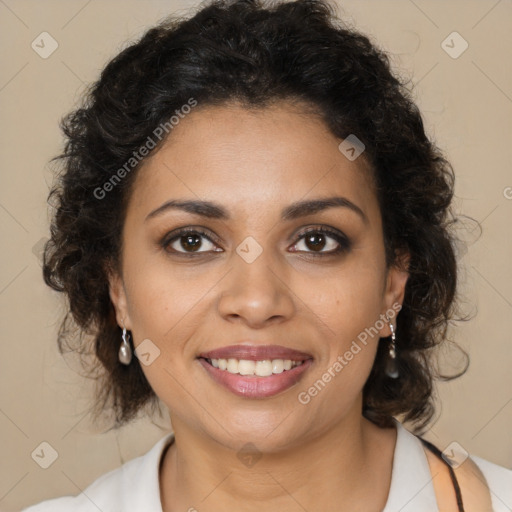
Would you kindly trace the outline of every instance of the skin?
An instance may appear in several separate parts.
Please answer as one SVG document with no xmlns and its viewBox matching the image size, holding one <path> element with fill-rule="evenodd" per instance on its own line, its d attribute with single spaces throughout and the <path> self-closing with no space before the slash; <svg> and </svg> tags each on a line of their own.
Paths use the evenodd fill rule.
<svg viewBox="0 0 512 512">
<path fill-rule="evenodd" d="M 468 457 L 461 465 L 454 469 L 455 474 L 461 490 L 465 512 L 492 512 L 492 504 L 490 492 L 484 476 L 478 466 Z M 429 450 L 425 450 L 432 477 L 432 482 L 436 496 L 439 512 L 454 512 L 458 511 L 456 497 L 447 466 Z"/>
<path fill-rule="evenodd" d="M 230 510 L 255 511 L 267 510 L 294 511 L 312 510 L 366 512 L 383 510 L 389 490 L 396 430 L 378 428 L 362 416 L 362 390 L 372 367 L 380 337 L 391 335 L 387 325 L 305 406 L 296 397 L 318 380 L 364 329 L 372 326 L 394 304 L 402 304 L 408 273 L 395 267 L 386 268 L 381 216 L 369 169 L 362 156 L 351 162 L 338 150 L 338 140 L 320 120 L 296 104 L 283 103 L 252 112 L 236 104 L 195 109 L 176 125 L 166 143 L 146 160 L 135 179 L 124 224 L 121 272 L 110 276 L 110 292 L 119 324 L 130 330 L 136 347 L 147 338 L 160 349 L 160 356 L 142 368 L 152 388 L 170 411 L 176 440 L 164 454 L 160 472 L 161 495 L 164 512 L 194 509 L 212 512 Z M 279 344 L 312 354 L 313 364 L 300 382 L 278 395 L 264 399 L 248 399 L 234 395 L 213 381 L 195 357 L 201 352 L 236 343 L 248 339 L 254 344 Z M 366 221 L 347 207 L 334 207 L 286 222 L 280 218 L 281 210 L 297 200 L 344 196 L 363 210 Z M 146 220 L 146 216 L 171 199 L 209 200 L 222 205 L 232 217 L 228 220 L 207 218 L 173 208 Z M 317 253 L 299 237 L 303 229 L 325 226 L 346 234 L 351 247 L 338 255 L 326 254 L 339 245 L 329 234 Z M 167 234 L 185 226 L 203 227 L 213 237 L 213 243 L 204 238 L 198 253 L 176 240 L 166 249 L 159 243 Z M 250 235 L 264 250 L 250 265 L 236 253 L 236 247 Z M 242 463 L 236 453 L 250 441 L 262 457 L 251 468 Z"/>
</svg>

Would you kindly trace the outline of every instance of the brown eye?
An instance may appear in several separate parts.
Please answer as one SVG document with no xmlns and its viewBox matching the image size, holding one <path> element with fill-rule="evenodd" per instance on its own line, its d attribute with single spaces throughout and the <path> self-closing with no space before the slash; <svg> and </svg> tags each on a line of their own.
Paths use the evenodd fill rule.
<svg viewBox="0 0 512 512">
<path fill-rule="evenodd" d="M 304 238 L 305 245 L 312 251 L 321 251 L 326 245 L 326 238 L 324 234 L 320 233 L 314 233 L 310 234 L 307 234 Z"/>
<path fill-rule="evenodd" d="M 182 248 L 186 251 L 190 250 L 195 252 L 199 250 L 202 244 L 201 235 L 184 235 L 179 238 L 181 248 Z"/>
<path fill-rule="evenodd" d="M 188 230 L 182 230 L 166 237 L 162 244 L 162 245 L 166 251 L 171 252 L 184 254 L 191 253 L 204 253 L 212 251 L 217 251 L 216 247 L 217 247 L 206 233 L 196 230 Z"/>
<path fill-rule="evenodd" d="M 336 232 L 325 228 L 314 228 L 306 231 L 299 235 L 299 240 L 295 243 L 293 251 L 296 252 L 302 252 L 321 255 L 331 255 L 346 251 L 350 248 L 350 243 L 347 237 L 341 233 Z"/>
</svg>

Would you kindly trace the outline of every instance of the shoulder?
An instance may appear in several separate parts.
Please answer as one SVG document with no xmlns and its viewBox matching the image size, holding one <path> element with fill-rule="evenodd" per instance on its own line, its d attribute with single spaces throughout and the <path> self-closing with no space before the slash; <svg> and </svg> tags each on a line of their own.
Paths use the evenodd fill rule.
<svg viewBox="0 0 512 512">
<path fill-rule="evenodd" d="M 512 504 L 512 471 L 508 469 L 476 456 L 469 456 L 461 465 L 453 468 L 460 489 L 465 512 L 510 512 Z M 438 503 L 445 504 L 447 510 L 457 510 L 453 485 L 446 464 L 429 450 L 425 450 L 431 471 L 433 483 Z"/>
<path fill-rule="evenodd" d="M 468 468 L 477 478 L 481 475 L 485 480 L 491 494 L 494 511 L 498 512 L 504 511 L 509 512 L 512 508 L 512 470 L 496 464 L 485 459 L 472 455 L 470 459 L 472 463 Z"/>
<path fill-rule="evenodd" d="M 169 434 L 156 443 L 147 453 L 130 461 L 98 478 L 77 496 L 67 496 L 46 500 L 22 510 L 22 512 L 99 512 L 123 512 L 143 510 L 150 512 L 161 512 L 158 470 L 161 456 L 166 447 L 173 441 L 173 435 Z"/>
</svg>

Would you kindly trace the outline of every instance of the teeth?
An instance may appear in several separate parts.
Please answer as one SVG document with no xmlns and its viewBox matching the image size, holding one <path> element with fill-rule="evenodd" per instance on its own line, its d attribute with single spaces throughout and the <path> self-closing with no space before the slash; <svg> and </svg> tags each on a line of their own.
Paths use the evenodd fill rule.
<svg viewBox="0 0 512 512">
<path fill-rule="evenodd" d="M 284 361 L 280 359 L 276 359 L 272 361 L 272 373 L 278 374 L 283 372 L 284 370 Z"/>
<path fill-rule="evenodd" d="M 260 376 L 268 376 L 272 375 L 273 371 L 272 366 L 272 361 L 268 360 L 264 360 L 262 361 L 257 361 L 256 363 L 256 367 L 254 373 L 255 375 Z"/>
<path fill-rule="evenodd" d="M 227 361 L 227 371 L 231 373 L 238 373 L 239 371 L 239 369 L 238 360 L 229 358 Z"/>
<path fill-rule="evenodd" d="M 242 375 L 254 375 L 256 367 L 256 363 L 255 361 L 247 360 L 241 360 L 237 362 L 238 366 L 238 371 L 234 371 L 234 372 L 228 369 L 231 373 L 239 373 Z M 213 363 L 214 359 L 213 361 L 212 359 L 212 365 Z"/>
<path fill-rule="evenodd" d="M 223 370 L 226 370 L 231 373 L 249 376 L 253 375 L 262 377 L 269 376 L 273 374 L 278 374 L 291 369 L 302 364 L 305 361 L 296 361 L 279 359 L 254 361 L 250 360 L 240 360 L 232 358 L 228 359 L 213 359 L 209 360 L 213 367 Z"/>
</svg>

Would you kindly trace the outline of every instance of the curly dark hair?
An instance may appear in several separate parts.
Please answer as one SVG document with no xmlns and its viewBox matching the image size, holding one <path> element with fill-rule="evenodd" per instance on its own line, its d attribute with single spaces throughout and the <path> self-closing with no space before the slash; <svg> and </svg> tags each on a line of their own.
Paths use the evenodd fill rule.
<svg viewBox="0 0 512 512">
<path fill-rule="evenodd" d="M 55 203 L 50 239 L 45 246 L 43 272 L 46 284 L 67 296 L 69 309 L 59 332 L 58 345 L 62 354 L 66 343 L 73 351 L 92 355 L 99 382 L 94 409 L 96 415 L 113 410 L 116 429 L 159 400 L 146 380 L 139 361 L 126 367 L 117 361 L 121 334 L 108 290 L 108 273 L 119 266 L 121 233 L 132 184 L 140 164 L 126 171 L 126 164 L 168 119 L 193 98 L 201 106 L 220 105 L 235 101 L 248 108 L 261 108 L 287 99 L 314 108 L 334 135 L 342 139 L 353 133 L 367 146 L 362 156 L 371 166 L 382 217 L 387 265 L 404 265 L 399 254 L 409 253 L 408 278 L 403 306 L 397 320 L 399 379 L 385 376 L 386 344 L 380 343 L 373 368 L 363 390 L 363 415 L 381 427 L 390 426 L 392 416 L 403 415 L 403 420 L 414 423 L 416 433 L 430 421 L 435 412 L 434 379 L 452 379 L 465 373 L 468 365 L 456 375 L 442 376 L 430 351 L 442 342 L 451 342 L 447 333 L 456 312 L 457 263 L 452 225 L 456 220 L 451 208 L 454 191 L 454 173 L 451 165 L 425 133 L 422 118 L 404 79 L 392 74 L 389 55 L 364 35 L 343 23 L 327 0 L 302 0 L 265 4 L 263 0 L 215 0 L 203 5 L 187 19 L 169 18 L 146 32 L 137 42 L 125 48 L 106 65 L 98 81 L 91 86 L 81 106 L 63 118 L 60 124 L 66 138 L 64 152 L 53 160 L 63 163 L 62 170 L 48 198 Z M 113 184 L 112 179 L 124 164 L 126 172 Z M 79 340 L 71 347 L 70 339 Z M 108 200 L 101 200 L 108 190 Z"/>
</svg>

